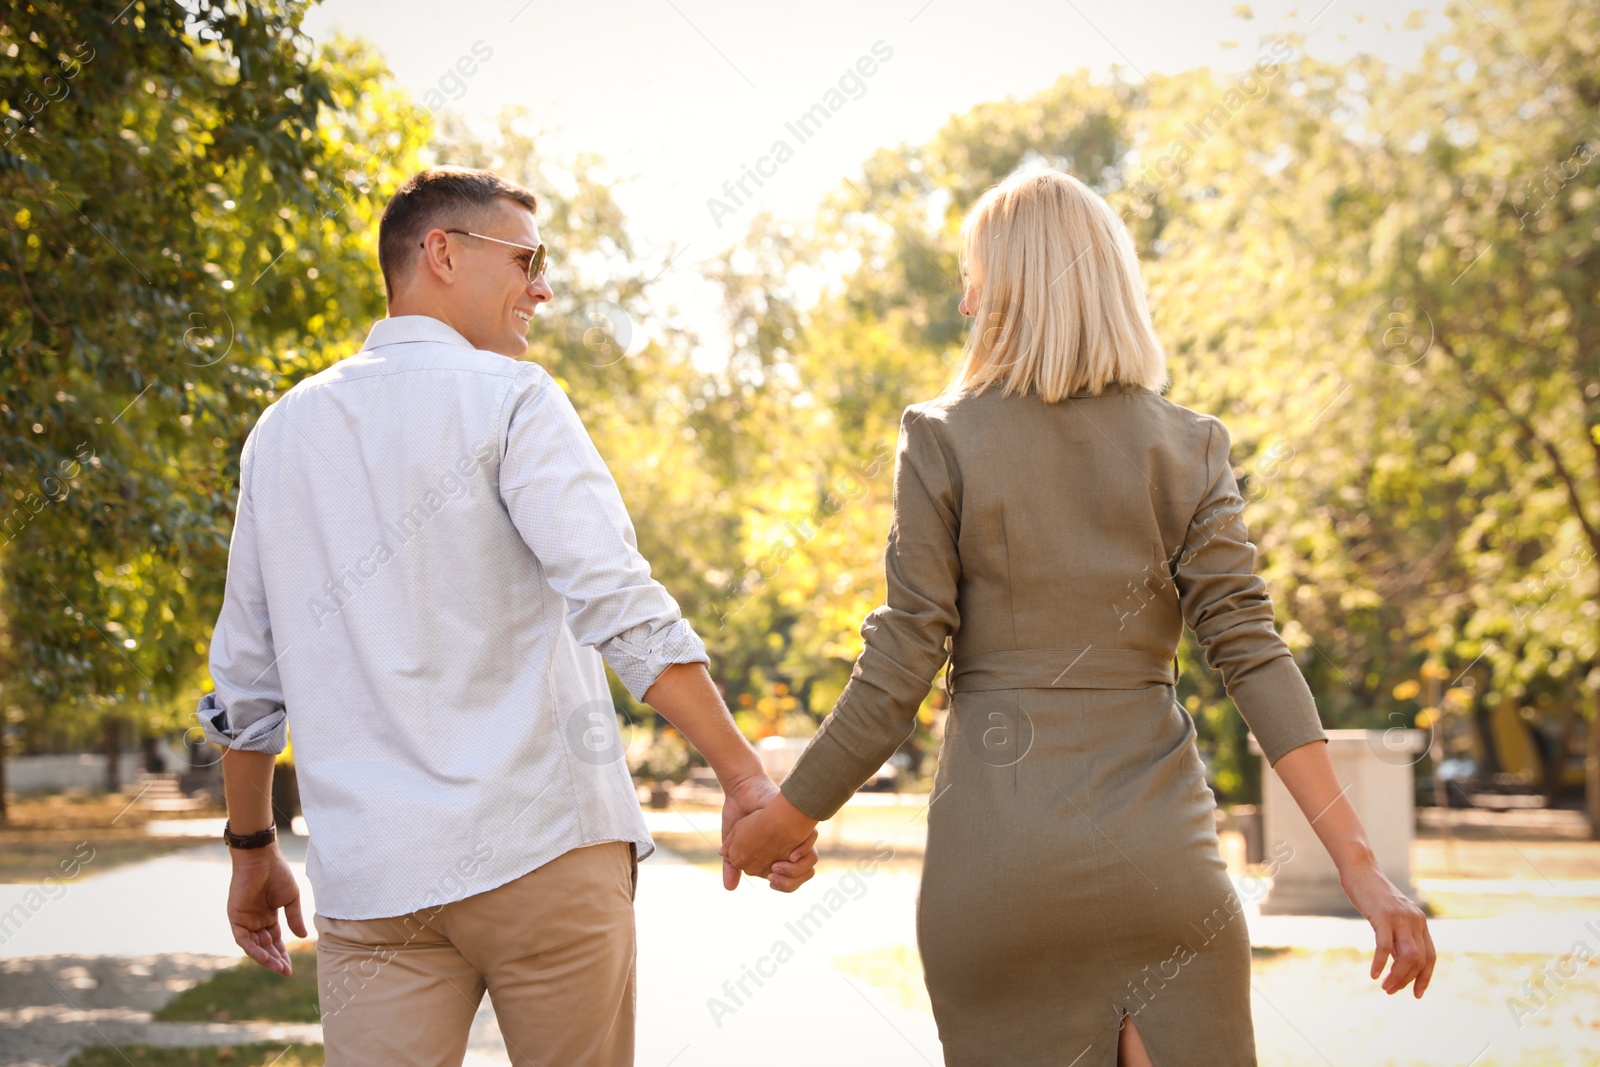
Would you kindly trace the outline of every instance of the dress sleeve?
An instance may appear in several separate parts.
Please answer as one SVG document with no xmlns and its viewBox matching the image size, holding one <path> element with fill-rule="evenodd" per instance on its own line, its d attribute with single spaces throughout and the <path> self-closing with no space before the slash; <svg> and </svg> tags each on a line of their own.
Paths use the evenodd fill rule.
<svg viewBox="0 0 1600 1067">
<path fill-rule="evenodd" d="M 960 627 L 956 603 L 959 578 L 959 485 L 930 420 L 913 406 L 902 416 L 895 463 L 892 523 L 885 552 L 886 603 L 870 612 L 860 629 L 865 644 L 842 695 L 781 787 L 786 798 L 805 815 L 820 821 L 831 817 L 912 733 L 917 712 L 948 655 L 945 641 Z"/>
<path fill-rule="evenodd" d="M 1256 737 L 1270 764 L 1304 743 L 1326 739 L 1311 692 L 1289 649 L 1275 627 L 1273 606 L 1263 579 L 1254 573 L 1256 548 L 1248 539 L 1243 516 L 1244 503 L 1229 461 L 1231 438 L 1222 422 L 1212 419 L 1207 454 L 1207 489 L 1192 519 L 1176 567 L 1175 579 L 1182 613 L 1202 647 L 1207 665 L 1221 673 L 1225 690 Z"/>
</svg>

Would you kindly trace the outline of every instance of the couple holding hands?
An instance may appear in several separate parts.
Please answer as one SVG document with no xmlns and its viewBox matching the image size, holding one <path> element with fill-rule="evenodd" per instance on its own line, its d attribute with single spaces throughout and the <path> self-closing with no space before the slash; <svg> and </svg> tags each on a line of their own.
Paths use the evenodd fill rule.
<svg viewBox="0 0 1600 1067">
<path fill-rule="evenodd" d="M 768 779 L 709 678 L 706 648 L 644 561 L 616 485 L 559 382 L 523 357 L 536 308 L 551 299 L 533 192 L 485 171 L 442 166 L 409 178 L 384 210 L 378 243 L 389 308 L 357 352 L 299 383 L 264 410 L 241 452 L 238 506 L 200 723 L 223 751 L 233 875 L 227 910 L 238 944 L 261 965 L 289 974 L 279 917 L 305 938 L 298 886 L 272 830 L 269 781 L 290 720 L 305 821 L 324 1039 L 328 1065 L 460 1065 L 476 1008 L 487 991 L 516 1065 L 632 1064 L 637 863 L 653 849 L 616 735 L 604 664 L 703 753 L 724 787 L 724 885 L 750 873 L 791 892 L 815 876 L 817 831 L 905 740 L 941 668 L 952 697 L 933 792 L 917 921 L 919 950 L 947 1064 L 1253 1065 L 1249 939 L 1243 924 L 1209 922 L 1232 898 L 1192 720 L 1177 701 L 1176 647 L 1186 624 L 1335 862 L 1350 900 L 1375 929 L 1371 974 L 1386 992 L 1425 991 L 1436 959 L 1423 913 L 1384 877 L 1328 759 L 1313 696 L 1281 636 L 1246 533 L 1225 425 L 1163 398 L 1169 379 L 1128 233 L 1106 201 L 1073 177 L 1050 169 L 1020 173 L 987 191 L 964 220 L 960 310 L 975 321 L 947 389 L 904 410 L 897 442 L 884 602 L 862 622 L 863 650 L 837 703 L 781 787 Z"/>
</svg>

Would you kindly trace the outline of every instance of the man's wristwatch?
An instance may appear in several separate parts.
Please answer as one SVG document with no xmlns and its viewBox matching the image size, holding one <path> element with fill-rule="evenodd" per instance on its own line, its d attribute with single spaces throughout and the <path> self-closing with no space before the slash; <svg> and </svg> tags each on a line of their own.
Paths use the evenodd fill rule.
<svg viewBox="0 0 1600 1067">
<path fill-rule="evenodd" d="M 266 829 L 247 835 L 240 835 L 233 833 L 225 821 L 223 836 L 225 841 L 229 847 L 237 849 L 258 849 L 273 843 L 276 839 L 276 824 L 270 824 Z"/>
</svg>

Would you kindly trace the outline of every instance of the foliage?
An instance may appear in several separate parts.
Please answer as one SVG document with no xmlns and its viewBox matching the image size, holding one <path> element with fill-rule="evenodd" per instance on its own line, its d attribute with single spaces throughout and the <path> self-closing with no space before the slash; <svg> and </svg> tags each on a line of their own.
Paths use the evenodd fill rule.
<svg viewBox="0 0 1600 1067">
<path fill-rule="evenodd" d="M 363 47 L 338 42 L 315 56 L 298 30 L 304 3 L 168 5 L 46 2 L 11 8 L 0 19 L 0 46 L 10 53 L 5 100 L 9 137 L 0 157 L 0 205 L 8 226 L 0 267 L 0 461 L 6 494 L 0 564 L 5 702 L 29 745 L 77 742 L 99 722 L 146 719 L 152 726 L 184 724 L 203 676 L 209 626 L 220 603 L 240 447 L 256 415 L 284 386 L 350 352 L 383 302 L 374 264 L 376 212 L 412 165 L 429 121 L 391 88 L 381 63 Z"/>
<path fill-rule="evenodd" d="M 395 183 L 427 161 L 489 165 L 539 190 L 558 301 L 541 314 L 530 354 L 566 387 L 623 490 L 645 555 L 711 648 L 713 673 L 751 736 L 800 733 L 832 707 L 860 650 L 860 620 L 881 601 L 894 443 L 900 411 L 943 386 L 968 325 L 956 310 L 958 222 L 979 193 L 1020 166 L 1062 166 L 1105 193 L 1134 233 L 1175 379 L 1169 398 L 1227 421 L 1251 530 L 1285 633 L 1331 727 L 1428 726 L 1520 707 L 1547 736 L 1568 738 L 1600 698 L 1600 258 L 1600 10 L 1571 0 L 1463 5 L 1413 68 L 1395 69 L 1368 55 L 1329 64 L 1294 37 L 1259 41 L 1249 74 L 1194 71 L 1136 81 L 1072 72 L 1039 94 L 975 106 L 925 141 L 877 150 L 803 228 L 757 218 L 747 238 L 706 270 L 723 295 L 728 359 L 709 368 L 691 358 L 697 341 L 659 307 L 653 280 L 672 265 L 640 256 L 600 158 L 552 159 L 518 111 L 482 134 L 450 119 L 435 129 L 362 45 L 341 41 L 315 54 L 298 31 L 301 3 L 112 6 L 57 1 L 0 15 L 9 139 L 0 156 L 0 201 L 9 227 L 0 257 L 0 453 L 5 495 L 0 576 L 5 703 L 20 711 L 30 744 L 79 739 L 107 716 L 145 716 L 152 728 L 178 723 L 203 681 L 205 635 L 220 598 L 238 449 L 257 412 L 288 384 L 350 351 L 383 308 L 374 252 L 376 214 Z M 1221 791 L 1245 799 L 1257 788 L 1241 720 L 1187 638 L 1180 691 Z M 920 716 L 915 752 L 931 750 L 944 697 L 936 682 Z M 1600 745 L 1591 739 L 1591 794 L 1600 826 Z M 613 679 L 619 706 L 640 712 Z"/>
<path fill-rule="evenodd" d="M 1081 71 L 1032 97 L 983 105 L 953 119 L 926 143 L 879 150 L 824 208 L 811 232 L 790 239 L 742 288 L 776 293 L 802 263 L 833 262 L 841 279 L 814 307 L 783 313 L 804 327 L 766 354 L 794 366 L 798 411 L 786 434 L 818 442 L 823 464 L 844 462 L 867 442 L 891 440 L 898 411 L 942 386 L 966 326 L 955 314 L 959 218 L 980 192 L 1022 165 L 1060 166 L 1100 189 L 1125 218 L 1141 249 L 1158 329 L 1173 363 L 1171 400 L 1222 417 L 1230 427 L 1251 530 L 1288 639 L 1331 728 L 1430 724 L 1444 707 L 1473 711 L 1508 701 L 1526 706 L 1547 733 L 1546 707 L 1571 717 L 1600 682 L 1597 526 L 1600 476 L 1599 221 L 1593 169 L 1600 22 L 1591 6 L 1548 0 L 1515 10 L 1461 8 L 1415 70 L 1397 72 L 1366 56 L 1333 65 L 1306 56 L 1300 39 L 1262 40 L 1252 75 L 1228 77 L 1205 71 L 1108 84 Z M 887 499 L 872 493 L 850 517 L 857 536 L 820 567 L 862 574 L 794 610 L 774 588 L 768 632 L 811 658 L 824 648 L 843 666 L 855 651 L 836 624 L 880 601 L 865 544 L 887 527 Z M 1220 788 L 1243 798 L 1256 788 L 1242 722 L 1186 637 L 1181 692 Z M 1450 698 L 1424 708 L 1417 681 L 1451 679 Z M 806 567 L 782 583 L 807 588 Z"/>
<path fill-rule="evenodd" d="M 630 771 L 635 778 L 658 783 L 681 782 L 686 778 L 691 764 L 690 749 L 680 734 L 672 728 L 664 728 L 648 737 L 644 744 L 630 751 L 629 758 Z"/>
</svg>

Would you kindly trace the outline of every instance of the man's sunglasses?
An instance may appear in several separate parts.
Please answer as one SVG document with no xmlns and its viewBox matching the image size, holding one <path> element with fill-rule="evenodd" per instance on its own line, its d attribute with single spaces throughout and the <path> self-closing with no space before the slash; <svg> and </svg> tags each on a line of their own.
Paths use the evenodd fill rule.
<svg viewBox="0 0 1600 1067">
<path fill-rule="evenodd" d="M 541 243 L 536 248 L 469 231 L 449 229 L 444 232 L 475 237 L 526 251 L 531 253 L 527 267 L 527 280 L 530 284 L 545 272 L 548 262 L 546 247 Z M 422 248 L 426 245 L 418 243 Z"/>
</svg>

